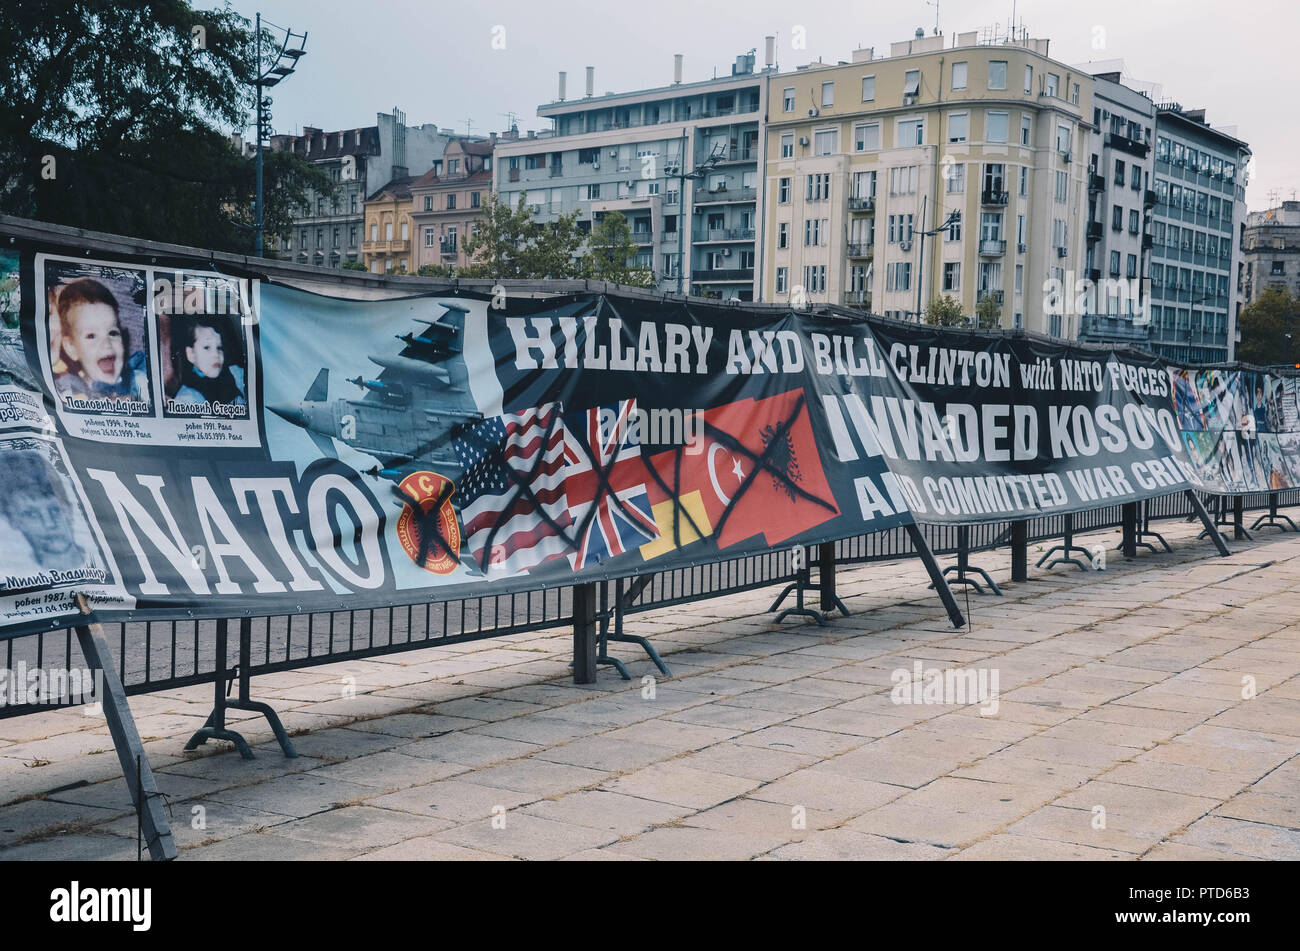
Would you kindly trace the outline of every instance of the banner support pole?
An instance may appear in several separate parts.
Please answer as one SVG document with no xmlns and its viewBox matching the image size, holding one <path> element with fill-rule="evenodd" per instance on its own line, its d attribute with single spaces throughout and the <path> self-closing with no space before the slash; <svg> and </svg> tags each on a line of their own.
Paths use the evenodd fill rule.
<svg viewBox="0 0 1300 951">
<path fill-rule="evenodd" d="M 1220 531 L 1201 501 L 1192 489 L 1187 489 L 1183 492 L 1191 505 L 1195 514 L 1201 521 L 1205 528 L 1205 533 L 1212 540 L 1220 555 L 1226 557 L 1230 554 L 1224 536 Z"/>
<path fill-rule="evenodd" d="M 575 684 L 594 684 L 597 679 L 597 642 L 599 636 L 597 626 L 597 592 L 595 583 L 586 583 L 573 586 L 573 678 Z"/>
<path fill-rule="evenodd" d="M 958 629 L 965 626 L 966 621 L 954 598 L 945 576 L 918 525 L 909 522 L 906 528 L 914 548 L 921 559 L 947 612 L 953 627 Z"/>
<path fill-rule="evenodd" d="M 1238 494 L 1233 497 L 1233 527 L 1235 540 L 1253 540 L 1253 538 L 1243 525 L 1244 505 L 1244 500 L 1242 494 Z"/>
<path fill-rule="evenodd" d="M 131 797 L 137 808 L 138 826 L 146 841 L 151 859 L 159 862 L 177 859 L 178 851 L 162 806 L 160 794 L 131 711 L 127 702 L 124 687 L 113 664 L 110 648 L 99 623 L 88 621 L 75 627 L 82 653 L 89 665 L 101 672 L 104 695 L 100 700 Z M 84 595 L 79 594 L 76 600 L 84 616 L 91 613 Z"/>
<path fill-rule="evenodd" d="M 1011 577 L 1013 582 L 1027 582 L 1028 556 L 1028 524 L 1026 520 L 1018 520 L 1011 523 Z"/>
<path fill-rule="evenodd" d="M 1135 501 L 1122 504 L 1122 531 L 1121 552 L 1126 559 L 1136 558 L 1137 552 L 1138 518 L 1138 505 Z"/>
<path fill-rule="evenodd" d="M 836 571 L 835 542 L 821 543 L 818 549 L 819 592 L 820 606 L 824 615 L 838 609 L 845 617 L 850 616 L 850 612 L 836 593 Z"/>
</svg>

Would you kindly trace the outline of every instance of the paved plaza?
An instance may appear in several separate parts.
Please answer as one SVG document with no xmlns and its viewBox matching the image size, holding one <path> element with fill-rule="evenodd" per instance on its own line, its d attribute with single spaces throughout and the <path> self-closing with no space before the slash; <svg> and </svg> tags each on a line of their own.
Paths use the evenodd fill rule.
<svg viewBox="0 0 1300 951">
<path fill-rule="evenodd" d="M 632 616 L 628 632 L 648 635 L 674 670 L 665 680 L 633 645 L 615 645 L 634 676 L 629 683 L 604 667 L 595 686 L 571 684 L 571 631 L 555 630 L 269 675 L 253 680 L 254 695 L 279 710 L 301 755 L 286 761 L 262 719 L 230 713 L 258 754 L 245 762 L 224 742 L 187 754 L 181 748 L 210 712 L 211 686 L 188 688 L 131 698 L 183 859 L 1299 859 L 1300 850 L 1300 536 L 1266 531 L 1221 559 L 1187 522 L 1161 523 L 1175 551 L 1126 561 L 1112 549 L 1103 572 L 1062 567 L 1010 585 L 1006 550 L 974 557 L 1004 586 L 1005 597 L 969 595 L 969 627 L 953 631 L 917 560 L 841 570 L 838 588 L 854 615 L 820 626 L 795 619 L 777 628 L 765 611 L 775 591 L 760 591 Z M 104 721 L 74 710 L 0 720 L 0 859 L 134 859 L 136 821 Z M 1085 546 L 1117 544 L 1117 531 L 1080 537 Z"/>
</svg>

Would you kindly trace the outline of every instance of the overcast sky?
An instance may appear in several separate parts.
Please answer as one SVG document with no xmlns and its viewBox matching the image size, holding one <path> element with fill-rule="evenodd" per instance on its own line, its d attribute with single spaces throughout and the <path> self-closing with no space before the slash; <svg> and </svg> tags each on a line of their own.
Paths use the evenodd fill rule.
<svg viewBox="0 0 1300 951">
<path fill-rule="evenodd" d="M 556 97 L 557 71 L 567 70 L 569 99 L 582 96 L 586 66 L 595 66 L 596 94 L 670 84 L 674 52 L 685 55 L 684 80 L 691 81 L 728 73 L 735 56 L 755 47 L 761 67 L 764 35 L 777 34 L 777 62 L 783 71 L 814 60 L 839 61 L 860 45 L 887 52 L 889 44 L 935 26 L 936 6 L 923 0 L 892 0 L 888 3 L 658 0 L 651 2 L 573 0 L 456 0 L 260 0 L 260 10 L 269 21 L 310 34 L 298 73 L 271 91 L 275 130 L 294 134 L 305 124 L 332 130 L 374 124 L 376 112 L 402 108 L 410 124 L 430 123 L 476 133 L 508 128 L 507 113 L 515 112 L 520 130 L 548 128 L 535 107 Z M 1162 84 L 1162 95 L 1190 108 L 1205 107 L 1212 125 L 1230 127 L 1253 147 L 1255 168 L 1246 197 L 1251 210 L 1268 207 L 1271 189 L 1287 200 L 1300 185 L 1300 80 L 1297 76 L 1295 38 L 1300 31 L 1300 6 L 1293 0 L 1104 0 L 1066 4 L 1056 0 L 940 0 L 939 25 L 945 35 L 1008 25 L 1014 13 L 1032 36 L 1050 38 L 1052 58 L 1071 64 L 1122 58 L 1132 78 Z M 233 0 L 234 8 L 251 19 L 259 0 Z M 796 28 L 802 26 L 807 48 L 791 48 Z"/>
</svg>

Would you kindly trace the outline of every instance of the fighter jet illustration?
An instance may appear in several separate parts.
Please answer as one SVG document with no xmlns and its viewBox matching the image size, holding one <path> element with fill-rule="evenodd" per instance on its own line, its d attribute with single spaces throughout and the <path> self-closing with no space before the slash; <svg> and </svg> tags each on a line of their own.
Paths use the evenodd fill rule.
<svg viewBox="0 0 1300 951">
<path fill-rule="evenodd" d="M 372 473 L 399 482 L 406 473 L 428 468 L 456 482 L 462 470 L 450 443 L 465 427 L 481 420 L 469 391 L 468 372 L 462 355 L 466 307 L 441 302 L 445 312 L 436 321 L 420 321 L 421 331 L 396 336 L 406 345 L 397 356 L 370 354 L 368 359 L 383 369 L 376 377 L 361 374 L 346 381 L 364 391 L 360 398 L 329 399 L 329 369 L 323 367 L 300 402 L 267 406 L 273 413 L 305 430 L 323 455 L 336 458 L 334 439 L 376 457 L 380 463 Z"/>
</svg>

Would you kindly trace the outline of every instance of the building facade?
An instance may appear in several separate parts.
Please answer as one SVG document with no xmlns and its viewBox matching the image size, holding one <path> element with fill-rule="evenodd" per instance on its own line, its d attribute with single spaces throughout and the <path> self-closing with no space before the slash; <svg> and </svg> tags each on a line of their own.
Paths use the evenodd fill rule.
<svg viewBox="0 0 1300 951">
<path fill-rule="evenodd" d="M 1274 288 L 1287 291 L 1292 297 L 1300 298 L 1300 201 L 1285 201 L 1281 206 L 1247 215 L 1243 235 L 1243 264 L 1240 285 L 1242 307 L 1249 305 L 1268 289 Z"/>
<path fill-rule="evenodd" d="M 755 72 L 753 54 L 738 57 L 730 76 L 683 84 L 679 58 L 673 85 L 631 93 L 594 95 L 592 70 L 588 69 L 586 97 L 573 101 L 566 100 L 562 74 L 559 100 L 539 107 L 538 116 L 552 120 L 551 130 L 510 141 L 498 140 L 494 163 L 495 187 L 504 202 L 513 207 L 524 192 L 538 222 L 554 221 L 559 215 L 578 211 L 580 227 L 587 231 L 607 213 L 619 210 L 628 220 L 637 248 L 634 265 L 654 272 L 657 288 L 743 300 L 754 300 L 760 203 L 761 121 L 765 108 L 766 70 Z"/>
<path fill-rule="evenodd" d="M 972 316 L 984 296 L 997 308 L 998 324 L 1073 337 L 1075 318 L 1060 308 L 1063 287 L 1083 266 L 1088 205 L 1086 156 L 1092 109 L 1092 78 L 1048 57 L 1048 41 L 1025 37 L 988 43 L 971 33 L 957 35 L 950 46 L 943 34 L 894 43 L 886 57 L 867 49 L 855 50 L 850 63 L 814 64 L 771 78 L 768 111 L 761 297 L 766 300 L 832 302 L 915 320 L 933 298 L 950 295 Z M 961 219 L 940 233 L 930 235 L 955 214 Z"/>
<path fill-rule="evenodd" d="M 1237 317 L 1241 305 L 1237 277 L 1242 262 L 1240 233 L 1245 217 L 1244 191 L 1250 150 L 1245 142 L 1206 123 L 1205 110 L 1185 110 L 1175 102 L 1157 105 L 1154 158 L 1154 196 L 1151 259 L 1150 348 L 1173 362 L 1216 362 L 1233 361 L 1237 339 Z"/>
<path fill-rule="evenodd" d="M 335 267 L 364 261 L 365 221 L 364 205 L 368 197 L 396 178 L 405 177 L 410 169 L 420 172 L 430 169 L 454 136 L 450 130 L 439 130 L 436 125 L 406 126 L 404 113 L 396 109 L 391 113 L 380 113 L 374 126 L 329 132 L 308 125 L 299 136 L 279 135 L 271 137 L 270 146 L 275 151 L 291 151 L 326 173 L 335 184 L 334 195 L 310 193 L 294 222 L 289 242 L 275 252 L 278 257 L 318 266 Z"/>
<path fill-rule="evenodd" d="M 1086 250 L 1081 298 L 1083 305 L 1078 334 L 1081 341 L 1123 343 L 1147 347 L 1149 334 L 1149 257 L 1152 245 L 1150 229 L 1155 193 L 1153 189 L 1155 105 L 1149 96 L 1121 84 L 1121 66 L 1112 71 L 1098 72 L 1093 77 L 1093 129 L 1090 139 L 1088 170 L 1089 213 L 1087 223 Z"/>
<path fill-rule="evenodd" d="M 494 133 L 488 141 L 455 140 L 448 145 L 441 161 L 410 185 L 411 205 L 409 214 L 414 245 L 411 250 L 413 272 L 424 266 L 461 267 L 470 263 L 463 242 L 477 227 L 493 183 L 492 166 L 497 137 Z"/>
<path fill-rule="evenodd" d="M 417 179 L 412 176 L 402 176 L 391 181 L 367 199 L 364 205 L 365 238 L 362 243 L 365 268 L 373 273 L 387 273 L 414 274 L 417 268 L 412 264 L 412 195 L 411 188 Z"/>
</svg>

